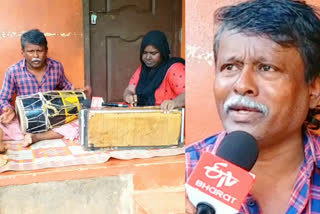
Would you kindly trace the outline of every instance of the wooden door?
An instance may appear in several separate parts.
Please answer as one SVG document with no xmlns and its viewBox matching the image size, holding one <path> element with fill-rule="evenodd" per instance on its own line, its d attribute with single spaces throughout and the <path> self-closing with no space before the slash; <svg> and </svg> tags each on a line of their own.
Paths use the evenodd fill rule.
<svg viewBox="0 0 320 214">
<path fill-rule="evenodd" d="M 149 30 L 161 30 L 166 34 L 172 52 L 172 56 L 180 56 L 180 34 L 182 23 L 182 0 L 83 0 L 84 12 L 85 54 L 85 63 L 86 83 L 91 85 L 93 92 L 93 96 L 100 96 L 104 98 L 105 102 L 117 102 L 122 101 L 122 95 L 124 90 L 127 86 L 130 78 L 140 64 L 139 56 L 140 46 L 143 37 Z M 91 24 L 91 15 L 97 16 L 96 24 Z"/>
</svg>

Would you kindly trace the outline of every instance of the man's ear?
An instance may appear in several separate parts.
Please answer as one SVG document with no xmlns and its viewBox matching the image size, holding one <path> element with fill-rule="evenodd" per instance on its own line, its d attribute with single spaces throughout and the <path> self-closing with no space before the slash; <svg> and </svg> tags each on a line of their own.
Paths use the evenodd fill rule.
<svg viewBox="0 0 320 214">
<path fill-rule="evenodd" d="M 309 93 L 310 99 L 309 106 L 310 104 L 309 108 L 312 109 L 316 108 L 317 105 L 320 104 L 320 79 L 318 76 L 309 86 Z"/>
</svg>

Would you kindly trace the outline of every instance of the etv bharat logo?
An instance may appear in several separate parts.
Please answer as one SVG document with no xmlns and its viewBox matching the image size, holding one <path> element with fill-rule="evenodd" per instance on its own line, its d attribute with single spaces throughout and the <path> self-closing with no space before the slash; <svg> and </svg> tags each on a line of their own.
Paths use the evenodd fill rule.
<svg viewBox="0 0 320 214">
<path fill-rule="evenodd" d="M 218 183 L 217 183 L 216 187 L 228 186 L 229 187 L 234 185 L 239 182 L 239 180 L 232 176 L 232 172 L 228 171 L 226 172 L 222 171 L 221 167 L 225 168 L 229 165 L 226 163 L 215 163 L 214 166 L 210 167 L 211 166 L 205 166 L 204 169 L 206 169 L 206 173 L 205 174 L 208 178 L 213 179 L 219 179 Z"/>
</svg>

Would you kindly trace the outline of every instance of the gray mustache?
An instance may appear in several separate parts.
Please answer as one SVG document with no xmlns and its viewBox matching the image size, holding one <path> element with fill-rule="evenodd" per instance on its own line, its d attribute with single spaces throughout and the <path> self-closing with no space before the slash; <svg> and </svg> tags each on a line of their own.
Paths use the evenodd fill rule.
<svg viewBox="0 0 320 214">
<path fill-rule="evenodd" d="M 243 107 L 257 110 L 262 113 L 263 113 L 264 116 L 267 116 L 269 114 L 269 110 L 268 107 L 263 104 L 259 103 L 248 97 L 237 95 L 231 97 L 223 104 L 224 112 L 228 113 L 230 109 L 234 106 L 239 106 Z"/>
<path fill-rule="evenodd" d="M 33 57 L 32 62 L 41 62 L 41 59 L 39 58 L 34 58 Z"/>
</svg>

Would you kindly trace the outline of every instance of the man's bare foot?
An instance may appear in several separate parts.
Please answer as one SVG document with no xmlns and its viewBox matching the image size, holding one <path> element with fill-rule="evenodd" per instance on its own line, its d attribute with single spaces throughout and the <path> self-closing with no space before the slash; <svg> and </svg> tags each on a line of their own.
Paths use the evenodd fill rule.
<svg viewBox="0 0 320 214">
<path fill-rule="evenodd" d="M 29 133 L 25 134 L 24 139 L 24 141 L 22 145 L 24 147 L 26 147 L 30 145 L 39 141 L 46 140 L 56 139 L 60 139 L 63 138 L 63 135 L 60 134 L 51 130 L 48 131 L 40 133 L 35 133 L 33 134 Z"/>
<path fill-rule="evenodd" d="M 1 141 L 0 146 L 0 154 L 3 153 L 5 153 L 7 150 L 7 148 Z"/>
<path fill-rule="evenodd" d="M 8 156 L 6 155 L 0 155 L 0 167 L 4 166 L 8 161 Z"/>
<path fill-rule="evenodd" d="M 34 140 L 35 135 L 33 134 L 28 134 L 30 133 L 26 134 L 25 133 L 24 140 L 24 141 L 22 145 L 24 147 L 26 147 L 30 145 L 35 142 L 35 138 Z"/>
</svg>

